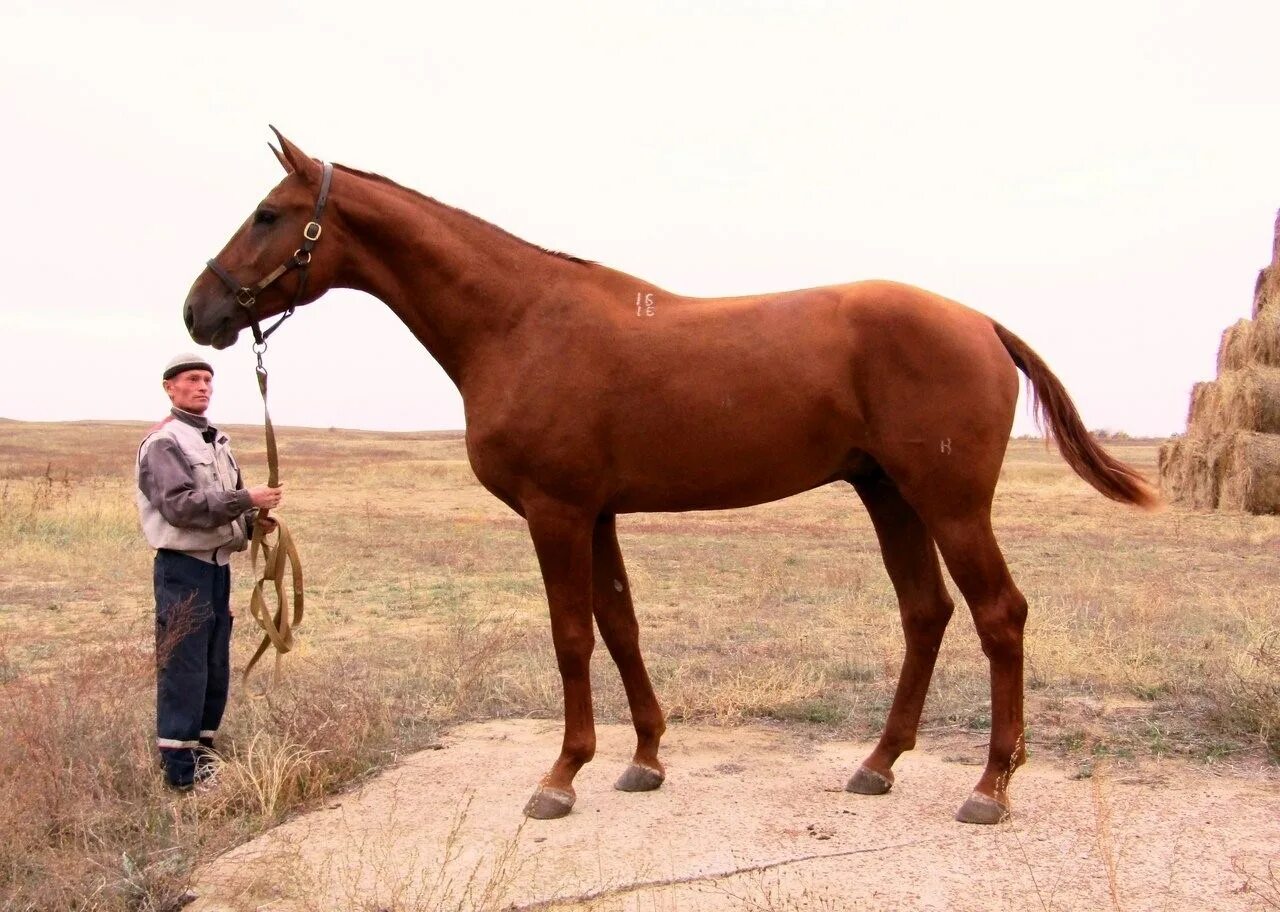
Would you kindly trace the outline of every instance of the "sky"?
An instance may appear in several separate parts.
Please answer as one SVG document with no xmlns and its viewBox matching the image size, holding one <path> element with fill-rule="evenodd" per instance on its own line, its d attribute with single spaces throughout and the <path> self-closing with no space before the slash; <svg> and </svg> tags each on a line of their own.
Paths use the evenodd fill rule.
<svg viewBox="0 0 1280 912">
<path fill-rule="evenodd" d="M 999 320 L 1034 347 L 1067 385 L 1088 426 L 1158 436 L 1183 430 L 1190 385 L 1212 377 L 1220 331 L 1249 313 L 1256 270 L 1269 263 L 1273 222 L 1280 199 L 1280 4 L 1269 2 L 827 2 L 745 0 L 741 2 L 337 3 L 7 2 L 0 13 L 0 175 L 0 417 L 26 420 L 155 419 L 168 409 L 158 376 L 171 355 L 194 349 L 180 318 L 189 285 L 283 173 L 267 147 L 272 123 L 312 156 L 376 172 L 487 219 L 530 241 L 616 267 L 677 293 L 712 296 L 792 289 L 878 277 L 910 282 L 961 301 Z M 462 428 L 461 399 L 445 374 L 383 304 L 358 292 L 336 291 L 302 309 L 270 343 L 272 414 L 278 424 L 398 430 Z M 223 423 L 261 420 L 247 333 L 232 350 L 201 349 L 216 369 L 212 417 Z M 1034 427 L 1021 408 L 1014 433 Z"/>
</svg>

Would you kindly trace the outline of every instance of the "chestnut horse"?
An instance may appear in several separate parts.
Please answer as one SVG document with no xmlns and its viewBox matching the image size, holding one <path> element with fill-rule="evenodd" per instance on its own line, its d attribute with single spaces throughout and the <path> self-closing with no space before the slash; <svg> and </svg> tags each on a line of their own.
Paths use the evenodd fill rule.
<svg viewBox="0 0 1280 912">
<path fill-rule="evenodd" d="M 567 815 L 576 799 L 572 780 L 596 748 L 589 670 L 595 623 L 622 677 L 638 739 L 633 760 L 615 784 L 624 791 L 652 790 L 665 780 L 658 747 L 666 725 L 643 661 L 614 517 L 621 513 L 723 509 L 765 503 L 841 480 L 851 484 L 870 514 L 899 605 L 907 649 L 882 738 L 847 783 L 849 792 L 880 795 L 892 787 L 894 760 L 912 747 L 940 642 L 953 611 L 937 553 L 965 598 L 990 665 L 992 730 L 986 767 L 956 819 L 991 824 L 1007 817 L 1009 776 L 1023 761 L 1023 631 L 1027 608 L 993 534 L 990 513 L 1018 396 L 1018 369 L 1028 376 L 1037 411 L 1071 468 L 1107 498 L 1150 507 L 1158 498 L 1139 474 L 1092 441 L 1060 381 L 1025 343 L 990 318 L 957 303 L 912 286 L 877 280 L 791 292 L 708 299 L 688 298 L 601 265 L 534 246 L 480 219 L 375 175 L 315 161 L 278 133 L 277 157 L 287 173 L 195 282 L 184 304 L 186 324 L 195 342 L 228 348 L 244 328 L 340 287 L 363 290 L 387 304 L 442 366 L 464 399 L 468 459 L 480 483 L 527 521 L 546 589 L 554 648 L 564 690 L 565 721 L 561 752 L 524 809 L 533 818 Z M 276 285 L 239 288 L 266 274 Z"/>
</svg>

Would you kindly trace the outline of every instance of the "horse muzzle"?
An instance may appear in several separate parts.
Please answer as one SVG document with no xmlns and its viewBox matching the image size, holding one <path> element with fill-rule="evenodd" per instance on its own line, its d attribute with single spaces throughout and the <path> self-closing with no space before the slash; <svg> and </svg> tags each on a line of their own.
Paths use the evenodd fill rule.
<svg viewBox="0 0 1280 912">
<path fill-rule="evenodd" d="M 217 349 L 224 349 L 234 344 L 244 323 L 236 318 L 238 308 L 224 295 L 211 295 L 193 287 L 182 308 L 184 325 L 193 341 L 201 345 L 211 345 Z"/>
</svg>

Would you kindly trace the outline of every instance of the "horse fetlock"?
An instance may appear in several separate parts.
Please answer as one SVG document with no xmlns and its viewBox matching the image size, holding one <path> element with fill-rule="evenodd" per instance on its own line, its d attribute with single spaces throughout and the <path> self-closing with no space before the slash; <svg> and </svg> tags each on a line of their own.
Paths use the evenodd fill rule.
<svg viewBox="0 0 1280 912">
<path fill-rule="evenodd" d="M 656 725 L 636 725 L 637 743 L 636 757 L 638 762 L 647 762 L 646 757 L 656 757 L 662 737 L 665 733 L 665 724 L 660 722 Z"/>
<path fill-rule="evenodd" d="M 873 768 L 890 767 L 900 755 L 914 749 L 916 745 L 916 732 L 895 736 L 887 734 L 883 736 L 876 754 L 880 757 L 872 756 L 870 764 Z"/>
</svg>

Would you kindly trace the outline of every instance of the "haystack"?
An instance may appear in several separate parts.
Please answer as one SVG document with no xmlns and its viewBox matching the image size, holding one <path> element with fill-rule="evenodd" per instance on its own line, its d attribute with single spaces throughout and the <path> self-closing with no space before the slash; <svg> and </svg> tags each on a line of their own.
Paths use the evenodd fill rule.
<svg viewBox="0 0 1280 912">
<path fill-rule="evenodd" d="M 1255 287 L 1251 319 L 1243 319 L 1224 330 L 1218 351 L 1216 380 L 1194 384 L 1191 394 L 1186 435 L 1163 445 L 1158 456 L 1161 487 L 1167 499 L 1199 509 L 1241 510 L 1256 513 L 1280 513 L 1280 217 L 1278 213 L 1270 265 L 1260 271 Z"/>
</svg>

